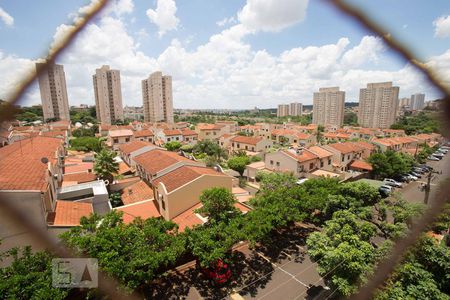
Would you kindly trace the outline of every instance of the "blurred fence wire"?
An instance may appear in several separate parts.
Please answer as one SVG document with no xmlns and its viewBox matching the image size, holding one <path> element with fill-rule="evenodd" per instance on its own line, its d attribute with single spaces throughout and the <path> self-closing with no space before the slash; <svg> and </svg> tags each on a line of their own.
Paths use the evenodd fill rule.
<svg viewBox="0 0 450 300">
<path fill-rule="evenodd" d="M 342 0 L 323 0 L 340 11 L 348 18 L 354 19 L 362 27 L 383 39 L 384 43 L 424 75 L 428 82 L 443 94 L 443 108 L 445 117 L 440 120 L 443 135 L 449 138 L 450 126 L 450 90 L 434 71 L 414 57 L 413 51 L 394 38 L 383 28 L 362 11 Z M 382 286 L 408 249 L 417 242 L 420 235 L 442 210 L 450 194 L 450 185 L 439 186 L 438 191 L 430 202 L 427 211 L 413 225 L 407 236 L 396 241 L 390 256 L 378 264 L 373 275 L 368 281 L 352 298 L 359 299 L 365 300 L 372 298 L 376 289 Z M 46 57 L 46 62 L 42 68 L 25 76 L 21 81 L 8 99 L 8 103 L 0 108 L 0 123 L 12 118 L 15 112 L 14 105 L 18 103 L 32 83 L 36 81 L 40 74 L 46 71 L 49 65 L 55 61 L 70 45 L 84 28 L 90 22 L 107 6 L 109 0 L 94 0 L 84 14 L 75 19 L 74 24 L 59 42 L 53 46 Z M 17 225 L 23 226 L 48 249 L 60 257 L 79 257 L 67 247 L 59 243 L 42 228 L 26 216 L 14 203 L 0 200 L 0 210 Z M 125 294 L 117 288 L 120 283 L 100 271 L 99 278 L 99 289 L 102 294 L 107 295 L 114 299 L 140 299 L 139 295 L 131 295 Z M 450 168 L 449 164 L 444 168 Z"/>
</svg>

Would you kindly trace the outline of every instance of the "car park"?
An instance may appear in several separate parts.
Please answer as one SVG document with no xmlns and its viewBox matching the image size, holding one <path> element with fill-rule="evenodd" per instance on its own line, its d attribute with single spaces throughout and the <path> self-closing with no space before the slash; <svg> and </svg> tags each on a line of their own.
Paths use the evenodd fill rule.
<svg viewBox="0 0 450 300">
<path fill-rule="evenodd" d="M 440 159 L 434 156 L 431 156 L 431 155 L 427 157 L 428 160 L 435 161 L 439 161 Z"/>
<path fill-rule="evenodd" d="M 385 178 L 383 182 L 384 184 L 395 187 L 402 187 L 402 184 L 401 183 L 389 178 Z"/>
<path fill-rule="evenodd" d="M 399 182 L 407 182 L 411 181 L 411 178 L 405 174 L 401 174 L 393 176 L 393 179 Z"/>
<path fill-rule="evenodd" d="M 419 178 L 418 177 L 411 174 L 406 174 L 406 177 L 407 175 L 410 179 L 411 180 L 417 181 Z"/>
<path fill-rule="evenodd" d="M 421 178 L 422 177 L 420 173 L 412 171 L 408 174 L 410 174 L 418 178 Z"/>
</svg>

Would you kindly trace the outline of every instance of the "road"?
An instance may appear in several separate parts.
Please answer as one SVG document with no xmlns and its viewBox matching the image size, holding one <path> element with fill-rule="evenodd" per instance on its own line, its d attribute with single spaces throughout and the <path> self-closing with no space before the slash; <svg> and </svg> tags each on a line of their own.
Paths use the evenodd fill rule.
<svg viewBox="0 0 450 300">
<path fill-rule="evenodd" d="M 434 168 L 434 171 L 442 172 L 442 174 L 433 174 L 431 184 L 431 188 L 429 200 L 429 203 L 432 203 L 439 183 L 446 179 L 450 177 L 450 152 L 440 161 L 428 161 L 426 164 Z M 423 175 L 419 180 L 415 182 L 411 182 L 403 188 L 399 190 L 407 201 L 414 203 L 424 203 L 425 192 L 420 190 L 420 185 L 427 182 L 426 175 Z"/>
</svg>

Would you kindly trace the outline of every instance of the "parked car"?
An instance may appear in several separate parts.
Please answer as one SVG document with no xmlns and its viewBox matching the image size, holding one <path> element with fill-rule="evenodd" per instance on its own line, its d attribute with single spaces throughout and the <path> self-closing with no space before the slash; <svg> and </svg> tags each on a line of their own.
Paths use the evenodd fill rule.
<svg viewBox="0 0 450 300">
<path fill-rule="evenodd" d="M 443 158 L 445 155 L 442 153 L 436 152 L 432 154 L 434 156 Z"/>
<path fill-rule="evenodd" d="M 384 184 L 395 187 L 402 187 L 402 184 L 401 183 L 389 178 L 385 178 L 383 182 Z"/>
<path fill-rule="evenodd" d="M 421 178 L 422 177 L 420 173 L 412 171 L 408 174 L 410 174 L 418 178 Z"/>
<path fill-rule="evenodd" d="M 427 157 L 428 160 L 435 161 L 439 161 L 440 159 L 434 156 L 431 155 Z"/>
<path fill-rule="evenodd" d="M 429 166 L 425 164 L 422 164 L 418 166 L 425 169 L 428 171 L 428 172 L 434 169 L 432 168 L 434 167 Z"/>
<path fill-rule="evenodd" d="M 380 194 L 383 198 L 385 198 L 389 196 L 391 194 L 392 190 L 388 188 L 385 188 L 388 186 L 380 186 L 378 190 Z"/>
<path fill-rule="evenodd" d="M 414 167 L 413 166 L 412 171 L 417 172 L 421 174 L 423 174 L 429 171 L 428 170 L 428 169 L 424 167 Z"/>
<path fill-rule="evenodd" d="M 399 182 L 408 182 L 412 180 L 410 177 L 405 174 L 401 174 L 393 176 L 393 179 Z"/>
<path fill-rule="evenodd" d="M 440 148 L 436 151 L 443 153 L 443 154 L 447 154 L 449 150 L 448 149 Z"/>
<path fill-rule="evenodd" d="M 418 177 L 415 176 L 411 174 L 403 174 L 406 176 L 411 180 L 415 180 L 414 181 L 418 180 Z"/>
</svg>

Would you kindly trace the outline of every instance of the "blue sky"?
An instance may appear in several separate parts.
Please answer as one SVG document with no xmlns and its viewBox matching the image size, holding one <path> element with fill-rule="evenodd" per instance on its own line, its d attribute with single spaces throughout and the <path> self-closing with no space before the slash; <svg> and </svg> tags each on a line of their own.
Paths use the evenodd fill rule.
<svg viewBox="0 0 450 300">
<path fill-rule="evenodd" d="M 74 44 L 59 60 L 65 67 L 70 104 L 94 103 L 91 74 L 104 63 L 121 70 L 123 99 L 124 105 L 141 105 L 140 81 L 156 70 L 173 76 L 174 106 L 178 108 L 227 108 L 274 107 L 279 103 L 298 101 L 311 105 L 313 92 L 323 86 L 339 86 L 346 91 L 346 101 L 357 101 L 359 89 L 369 82 L 392 81 L 400 87 L 400 97 L 424 91 L 427 99 L 435 99 L 440 95 L 428 85 L 416 71 L 394 54 L 376 38 L 322 0 L 156 0 L 152 1 L 130 0 L 117 0 L 82 33 Z M 0 1 L 0 98 L 6 98 L 21 74 L 33 68 L 35 60 L 45 55 L 51 44 L 69 28 L 61 24 L 71 24 L 80 7 L 89 5 L 90 1 L 59 1 L 55 0 L 27 1 Z M 450 83 L 450 6 L 447 0 L 433 0 L 433 5 L 426 1 L 390 0 L 367 1 L 361 0 L 347 0 L 368 12 L 391 34 L 411 47 L 421 60 L 441 73 L 446 82 Z M 23 100 L 22 104 L 32 104 L 41 102 L 36 83 Z"/>
</svg>

